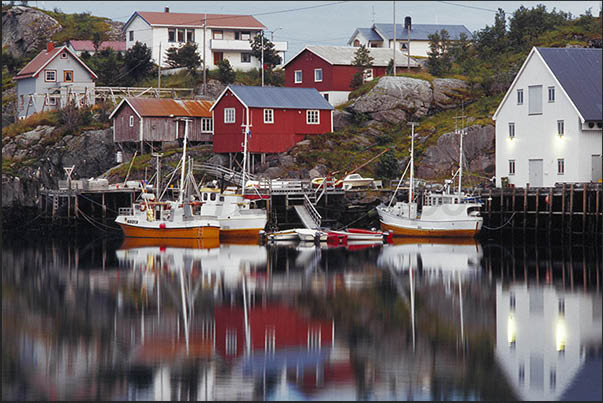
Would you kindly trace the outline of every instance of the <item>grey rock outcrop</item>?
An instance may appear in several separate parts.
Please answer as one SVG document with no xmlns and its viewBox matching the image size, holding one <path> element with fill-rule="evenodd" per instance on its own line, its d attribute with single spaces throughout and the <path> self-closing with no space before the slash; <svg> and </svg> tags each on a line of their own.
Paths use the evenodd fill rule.
<svg viewBox="0 0 603 403">
<path fill-rule="evenodd" d="M 62 27 L 57 20 L 42 12 L 29 7 L 19 6 L 15 6 L 10 8 L 2 13 L 2 48 L 16 57 L 23 57 L 26 53 L 33 52 L 45 45 L 45 41 L 55 33 L 62 29 Z"/>
<path fill-rule="evenodd" d="M 433 80 L 433 104 L 437 107 L 443 109 L 450 109 L 458 106 L 458 98 L 464 95 L 467 89 L 467 85 L 463 80 L 448 78 L 443 79 L 441 78 L 437 78 Z"/>
<path fill-rule="evenodd" d="M 476 173 L 491 176 L 494 172 L 494 146 L 495 130 L 493 125 L 474 125 L 467 128 L 467 133 L 463 140 L 464 168 Z M 458 169 L 459 155 L 459 135 L 452 132 L 441 135 L 436 144 L 426 149 L 420 161 L 416 166 L 416 176 L 427 179 L 435 177 L 449 175 Z"/>
<path fill-rule="evenodd" d="M 335 109 L 333 113 L 333 130 L 339 130 L 350 124 L 351 120 L 351 113 L 349 112 L 339 110 Z"/>
<path fill-rule="evenodd" d="M 429 81 L 405 77 L 391 77 L 387 76 L 380 78 L 378 83 L 367 93 L 358 98 L 349 108 L 355 113 L 361 113 L 370 114 L 372 119 L 382 121 L 397 122 L 411 118 L 419 118 L 427 114 L 432 105 L 433 93 Z"/>
</svg>

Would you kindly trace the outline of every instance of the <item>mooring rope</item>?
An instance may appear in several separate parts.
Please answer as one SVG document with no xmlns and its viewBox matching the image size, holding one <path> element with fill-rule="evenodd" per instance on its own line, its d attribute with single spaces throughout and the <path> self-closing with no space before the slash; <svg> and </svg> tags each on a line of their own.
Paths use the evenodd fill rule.
<svg viewBox="0 0 603 403">
<path fill-rule="evenodd" d="M 488 230 L 494 231 L 497 230 L 501 229 L 510 223 L 513 218 L 517 212 L 514 212 L 511 216 L 504 224 L 500 226 L 495 228 L 491 228 L 484 225 L 482 227 Z"/>
<path fill-rule="evenodd" d="M 106 231 L 103 229 L 96 226 L 100 225 L 107 228 L 108 229 L 116 231 L 121 230 L 120 228 L 113 227 L 100 222 L 89 216 L 85 213 L 78 207 L 77 211 L 78 210 L 84 219 L 97 228 Z M 96 222 L 97 225 L 95 225 Z"/>
</svg>

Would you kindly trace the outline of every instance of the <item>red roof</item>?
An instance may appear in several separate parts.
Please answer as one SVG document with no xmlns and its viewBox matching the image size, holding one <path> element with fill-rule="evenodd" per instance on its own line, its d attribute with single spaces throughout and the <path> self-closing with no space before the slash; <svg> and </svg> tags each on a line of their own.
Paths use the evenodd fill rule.
<svg viewBox="0 0 603 403">
<path fill-rule="evenodd" d="M 212 113 L 209 110 L 213 104 L 213 101 L 201 100 L 182 100 L 155 98 L 134 98 L 130 97 L 123 100 L 115 109 L 109 117 L 110 120 L 125 101 L 141 116 L 168 117 L 173 114 L 176 117 L 212 117 Z"/>
<path fill-rule="evenodd" d="M 69 42 L 74 50 L 79 51 L 94 51 L 94 45 L 93 41 L 89 40 L 70 40 Z M 102 41 L 98 49 L 101 50 L 109 48 L 115 51 L 126 51 L 126 41 Z"/>
<path fill-rule="evenodd" d="M 208 14 L 200 13 L 145 12 L 136 12 L 125 25 L 124 29 L 128 26 L 133 17 L 137 14 L 151 25 L 193 26 L 202 26 L 204 18 L 207 17 L 207 27 L 214 28 L 214 27 L 233 28 L 254 28 L 261 29 L 266 27 L 251 15 Z"/>
<path fill-rule="evenodd" d="M 36 77 L 42 69 L 52 61 L 61 51 L 65 51 L 73 57 L 96 79 L 97 75 L 93 71 L 65 46 L 55 48 L 49 51 L 46 49 L 42 51 L 27 64 L 14 78 L 15 80 L 25 78 Z"/>
</svg>

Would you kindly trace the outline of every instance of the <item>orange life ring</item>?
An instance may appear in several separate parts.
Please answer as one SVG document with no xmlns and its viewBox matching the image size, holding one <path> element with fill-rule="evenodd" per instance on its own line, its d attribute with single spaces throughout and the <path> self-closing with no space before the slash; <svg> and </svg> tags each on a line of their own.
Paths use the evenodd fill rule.
<svg viewBox="0 0 603 403">
<path fill-rule="evenodd" d="M 146 210 L 146 205 L 144 204 L 139 204 L 139 206 L 138 206 L 140 211 L 143 212 Z"/>
</svg>

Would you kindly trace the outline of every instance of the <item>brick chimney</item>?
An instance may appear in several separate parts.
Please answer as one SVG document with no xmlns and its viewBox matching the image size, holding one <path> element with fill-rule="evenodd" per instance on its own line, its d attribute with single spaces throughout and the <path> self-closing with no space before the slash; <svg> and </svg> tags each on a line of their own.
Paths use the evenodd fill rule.
<svg viewBox="0 0 603 403">
<path fill-rule="evenodd" d="M 48 41 L 47 48 L 47 52 L 49 52 L 53 50 L 54 48 L 54 44 L 51 40 L 49 43 Z"/>
<path fill-rule="evenodd" d="M 164 11 L 165 13 L 169 13 L 169 7 L 165 7 Z"/>
</svg>

